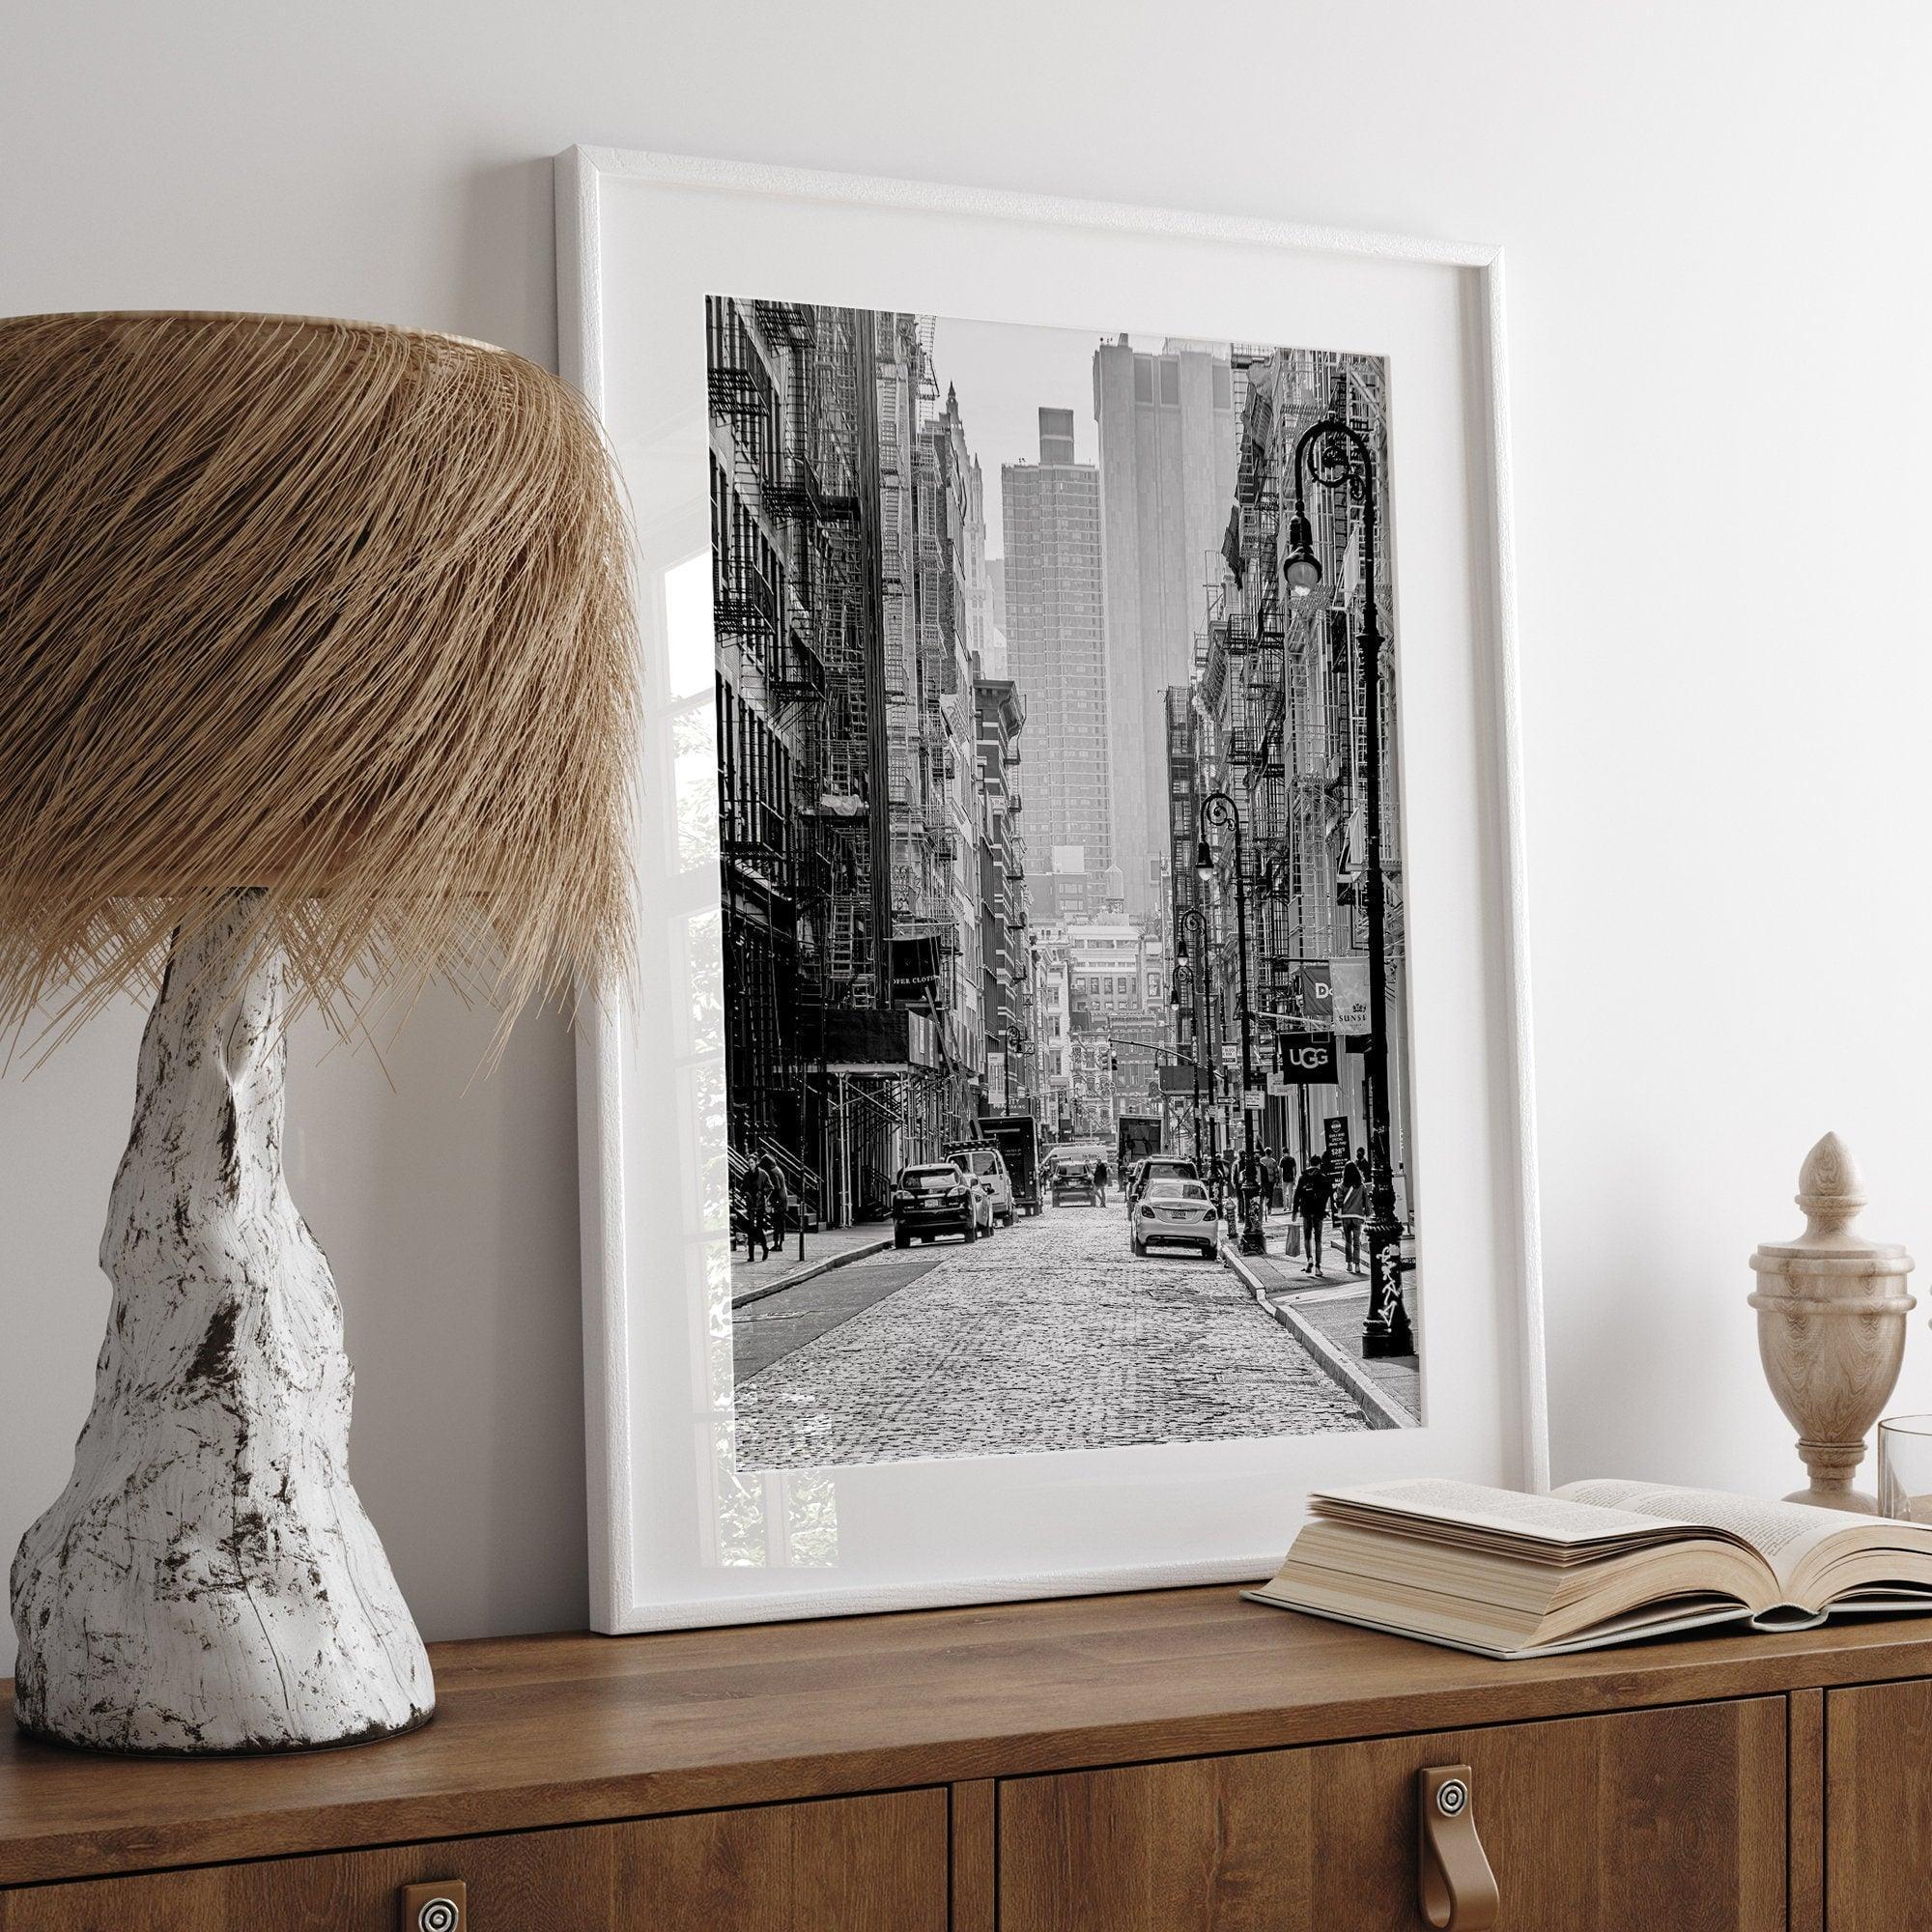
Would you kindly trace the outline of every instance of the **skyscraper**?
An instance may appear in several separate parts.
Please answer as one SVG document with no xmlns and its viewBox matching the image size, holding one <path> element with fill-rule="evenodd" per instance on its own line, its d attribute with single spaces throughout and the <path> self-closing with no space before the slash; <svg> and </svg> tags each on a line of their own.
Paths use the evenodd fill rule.
<svg viewBox="0 0 1932 1932">
<path fill-rule="evenodd" d="M 1233 503 L 1239 433 L 1226 347 L 1169 343 L 1159 355 L 1135 350 L 1124 336 L 1094 351 L 1094 412 L 1099 431 L 1099 492 L 1103 556 L 1108 713 L 1115 768 L 1110 800 L 1111 852 L 1122 870 L 1129 914 L 1149 914 L 1159 908 L 1169 838 L 1164 711 L 1165 690 L 1189 681 L 1194 637 L 1205 621 L 1205 591 Z"/>
<path fill-rule="evenodd" d="M 1081 872 L 1102 872 L 1112 862 L 1106 665 L 1103 639 L 1099 473 L 1094 465 L 1075 462 L 1071 410 L 1041 409 L 1038 413 L 1040 461 L 1002 466 L 1005 600 L 1009 670 L 1027 713 L 1025 794 L 1036 877 L 1062 869 L 1057 855 L 1078 849 Z"/>
</svg>

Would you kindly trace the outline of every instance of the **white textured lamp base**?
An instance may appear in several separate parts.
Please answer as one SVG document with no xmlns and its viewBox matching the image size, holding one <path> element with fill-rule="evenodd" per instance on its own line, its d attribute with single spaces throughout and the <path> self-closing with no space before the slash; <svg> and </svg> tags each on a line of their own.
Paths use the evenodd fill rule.
<svg viewBox="0 0 1932 1932">
<path fill-rule="evenodd" d="M 347 1456 L 353 1377 L 343 1350 L 339 1303 L 327 1261 L 288 1194 L 281 1160 L 285 1064 L 283 964 L 278 954 L 256 960 L 244 977 L 236 956 L 251 895 L 237 894 L 227 919 L 177 951 L 142 1038 L 134 1126 L 114 1185 L 100 1258 L 114 1294 L 91 1408 L 63 1495 L 24 1535 L 12 1570 L 12 1607 L 19 1645 L 14 1706 L 21 1726 L 63 1743 L 112 1751 L 190 1754 L 289 1750 L 371 1740 L 417 1727 L 435 1708 L 429 1662 L 378 1538 L 350 1482 Z"/>
</svg>

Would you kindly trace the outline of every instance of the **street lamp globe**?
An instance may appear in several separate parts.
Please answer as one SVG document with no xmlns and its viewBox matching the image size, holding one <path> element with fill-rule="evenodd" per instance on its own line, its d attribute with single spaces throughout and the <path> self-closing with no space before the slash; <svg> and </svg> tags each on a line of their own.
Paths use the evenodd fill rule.
<svg viewBox="0 0 1932 1932">
<path fill-rule="evenodd" d="M 1304 514 L 1297 512 L 1290 520 L 1288 535 L 1288 553 L 1283 564 L 1283 574 L 1292 591 L 1306 593 L 1318 587 L 1322 580 L 1321 565 L 1313 549 L 1311 524 Z"/>
<path fill-rule="evenodd" d="M 1189 955 L 1186 934 L 1183 930 L 1178 937 L 1175 954 L 1177 966 L 1184 967 L 1188 963 Z"/>
<path fill-rule="evenodd" d="M 1168 1003 L 1171 1009 L 1178 1009 L 1180 1004 L 1179 981 L 1177 978 L 1170 982 L 1170 989 Z"/>
<path fill-rule="evenodd" d="M 1213 858 L 1208 841 L 1203 836 L 1197 842 L 1196 871 L 1199 877 L 1205 882 L 1213 880 L 1215 872 Z"/>
</svg>

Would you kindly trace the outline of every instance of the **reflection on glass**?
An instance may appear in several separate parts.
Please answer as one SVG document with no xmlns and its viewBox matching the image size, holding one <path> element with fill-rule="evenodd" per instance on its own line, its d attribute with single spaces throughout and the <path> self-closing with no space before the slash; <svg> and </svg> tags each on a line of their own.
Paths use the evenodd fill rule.
<svg viewBox="0 0 1932 1932">
<path fill-rule="evenodd" d="M 736 1466 L 734 1428 L 726 1419 L 712 1426 L 708 1459 L 713 1488 L 714 1562 L 722 1567 L 786 1568 L 834 1568 L 838 1560 L 837 1484 L 832 1475 L 816 1472 L 790 1475 L 741 1473 Z"/>
<path fill-rule="evenodd" d="M 787 1562 L 794 1567 L 836 1567 L 838 1560 L 837 1483 L 828 1472 L 807 1472 L 765 1479 L 777 1482 L 782 1492 L 785 1515 Z"/>
<path fill-rule="evenodd" d="M 694 708 L 670 719 L 671 763 L 677 835 L 677 866 L 682 873 L 717 862 L 719 847 L 715 768 L 716 760 L 715 724 L 708 709 Z"/>
<path fill-rule="evenodd" d="M 677 966 L 684 996 L 678 1012 L 680 1143 L 687 1151 L 683 1224 L 688 1233 L 685 1275 L 701 1312 L 697 1370 L 701 1465 L 711 1490 L 711 1561 L 721 1567 L 835 1567 L 838 1561 L 837 1489 L 832 1477 L 818 1473 L 741 1474 L 736 1465 L 729 1167 L 724 1045 L 726 978 L 721 953 L 721 913 L 715 902 L 675 920 Z M 712 722 L 708 706 L 671 718 L 679 869 L 689 871 L 716 860 L 717 840 Z M 679 633 L 668 579 L 673 661 Z M 702 642 L 709 653 L 708 620 Z"/>
<path fill-rule="evenodd" d="M 713 1488 L 715 1537 L 714 1561 L 723 1567 L 765 1567 L 770 1560 L 768 1514 L 765 1504 L 769 1480 L 755 1475 L 741 1475 L 736 1467 L 733 1427 L 728 1420 L 716 1423 L 711 1430 L 711 1453 L 708 1460 Z"/>
<path fill-rule="evenodd" d="M 701 551 L 666 569 L 663 580 L 667 639 L 667 667 L 672 699 L 711 696 L 714 679 L 714 643 L 712 623 L 710 559 L 708 551 Z"/>
<path fill-rule="evenodd" d="M 1878 1502 L 1881 1515 L 1917 1522 L 1932 1522 L 1932 1415 L 1911 1415 L 1886 1418 L 1878 1425 Z"/>
<path fill-rule="evenodd" d="M 724 985 L 719 957 L 720 921 L 716 910 L 687 916 L 682 923 L 682 975 L 690 1031 L 689 1050 L 696 1056 L 717 1057 L 722 1067 L 724 1043 L 723 1021 Z M 722 1154 L 724 1147 L 724 1120 L 720 1114 L 717 1151 Z"/>
</svg>

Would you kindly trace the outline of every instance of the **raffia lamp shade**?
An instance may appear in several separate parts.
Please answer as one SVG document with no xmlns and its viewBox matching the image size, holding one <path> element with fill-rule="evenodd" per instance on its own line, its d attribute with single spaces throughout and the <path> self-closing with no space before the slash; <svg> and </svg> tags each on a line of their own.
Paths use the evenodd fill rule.
<svg viewBox="0 0 1932 1932">
<path fill-rule="evenodd" d="M 17 1720 L 41 1736 L 100 1749 L 188 1754 L 298 1748 L 384 1738 L 425 1721 L 435 1705 L 426 1653 L 349 1476 L 350 1373 L 331 1271 L 287 1191 L 281 1161 L 288 1013 L 311 1002 L 348 1030 L 383 992 L 408 1000 L 438 975 L 498 1004 L 504 1026 L 530 994 L 617 981 L 631 945 L 630 829 L 639 697 L 623 509 L 600 432 L 577 397 L 526 360 L 452 337 L 341 322 L 213 314 L 121 314 L 0 320 L 0 1025 L 55 1041 L 125 987 L 157 988 L 141 1047 L 134 1120 L 99 1250 L 114 1300 L 70 1482 L 23 1538 L 11 1571 Z"/>
<path fill-rule="evenodd" d="M 0 321 L 0 1023 L 54 999 L 74 1019 L 125 987 L 156 982 L 173 931 L 201 930 L 237 887 L 261 887 L 247 936 L 286 952 L 293 1002 L 320 1001 L 342 1024 L 350 988 L 415 988 L 443 973 L 515 1009 L 532 991 L 615 978 L 630 932 L 626 836 L 637 687 L 621 504 L 598 428 L 576 394 L 523 357 L 447 336 L 337 321 L 218 314 L 51 315 Z"/>
</svg>

